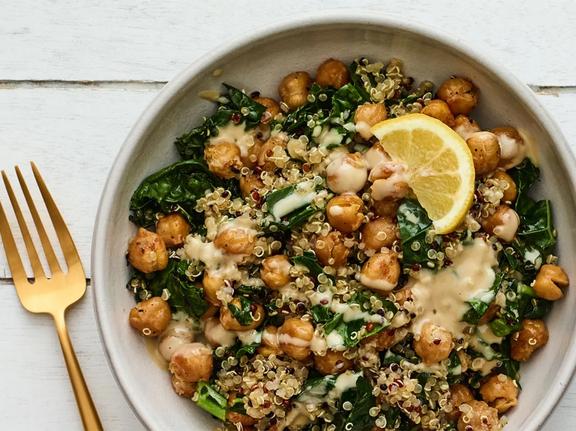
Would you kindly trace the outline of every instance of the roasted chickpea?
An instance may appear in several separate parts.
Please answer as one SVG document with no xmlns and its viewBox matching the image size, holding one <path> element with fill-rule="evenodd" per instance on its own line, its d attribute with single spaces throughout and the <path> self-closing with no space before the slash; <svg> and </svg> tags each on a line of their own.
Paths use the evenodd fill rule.
<svg viewBox="0 0 576 431">
<path fill-rule="evenodd" d="M 271 158 L 279 151 L 283 151 L 285 155 L 285 150 L 287 143 L 283 136 L 277 135 L 269 138 L 259 149 L 257 161 L 257 165 L 263 170 L 271 172 L 277 169 L 278 167 Z"/>
<path fill-rule="evenodd" d="M 247 255 L 251 254 L 254 249 L 256 239 L 254 231 L 251 229 L 243 227 L 229 227 L 220 231 L 219 231 L 214 240 L 214 245 L 227 253 Z"/>
<path fill-rule="evenodd" d="M 143 228 L 139 228 L 137 234 L 133 237 L 128 246 L 128 260 L 132 266 L 142 272 L 147 273 L 163 270 L 168 264 L 168 255 L 165 244 L 161 237 L 156 233 L 147 230 Z"/>
<path fill-rule="evenodd" d="M 172 213 L 159 219 L 156 225 L 156 232 L 164 242 L 167 247 L 179 247 L 183 245 L 186 237 L 190 232 L 191 226 L 182 215 L 176 213 Z"/>
<path fill-rule="evenodd" d="M 451 333 L 445 329 L 431 323 L 426 323 L 422 328 L 420 335 L 416 338 L 415 338 L 413 346 L 416 353 L 423 361 L 428 364 L 437 363 L 449 357 L 454 345 Z"/>
<path fill-rule="evenodd" d="M 314 355 L 314 366 L 317 371 L 324 375 L 331 375 L 340 374 L 351 368 L 353 364 L 351 360 L 344 357 L 344 352 L 339 351 L 327 350 L 324 356 Z"/>
<path fill-rule="evenodd" d="M 203 329 L 204 336 L 209 344 L 214 348 L 221 346 L 225 347 L 229 347 L 235 344 L 237 336 L 234 332 L 228 331 L 224 328 L 217 317 L 210 317 L 204 320 Z"/>
<path fill-rule="evenodd" d="M 453 114 L 462 114 L 466 115 L 478 104 L 478 90 L 471 81 L 463 78 L 455 77 L 443 82 L 439 88 L 436 96 L 447 103 L 450 109 Z"/>
<path fill-rule="evenodd" d="M 307 99 L 312 80 L 307 72 L 301 71 L 293 72 L 284 77 L 281 82 L 278 90 L 281 100 L 287 105 L 290 110 L 293 110 L 303 105 L 307 102 Z"/>
<path fill-rule="evenodd" d="M 204 151 L 204 157 L 208 165 L 209 170 L 217 176 L 226 179 L 228 179 L 236 177 L 243 165 L 241 158 L 239 147 L 233 143 L 223 141 L 207 145 Z"/>
<path fill-rule="evenodd" d="M 131 309 L 129 316 L 129 322 L 132 327 L 137 330 L 143 335 L 149 337 L 154 337 L 160 335 L 168 326 L 172 317 L 170 307 L 167 302 L 159 297 L 153 297 L 149 299 L 141 302 Z"/>
<path fill-rule="evenodd" d="M 527 319 L 522 322 L 521 329 L 512 335 L 511 342 L 511 358 L 517 361 L 524 362 L 531 357 L 533 353 L 542 347 L 547 344 L 549 336 L 548 330 L 544 321 L 542 320 L 533 320 Z"/>
<path fill-rule="evenodd" d="M 335 193 L 354 193 L 358 192 L 364 188 L 368 177 L 367 164 L 361 154 L 356 153 L 346 154 L 337 158 L 328 164 L 326 171 L 327 176 L 326 180 L 328 188 Z"/>
<path fill-rule="evenodd" d="M 376 334 L 365 339 L 365 343 L 373 345 L 377 351 L 383 351 L 388 349 L 397 344 L 399 340 L 397 336 L 397 330 L 393 328 L 391 329 L 385 329 Z"/>
<path fill-rule="evenodd" d="M 279 347 L 285 354 L 297 360 L 302 361 L 306 359 L 311 354 L 310 344 L 314 334 L 314 327 L 310 322 L 299 318 L 288 318 L 279 329 L 278 332 Z"/>
<path fill-rule="evenodd" d="M 489 406 L 483 401 L 472 400 L 464 403 L 460 406 L 461 414 L 457 424 L 457 431 L 497 431 L 501 429 L 500 423 L 497 410 Z"/>
<path fill-rule="evenodd" d="M 507 203 L 511 203 L 514 202 L 517 196 L 517 188 L 515 183 L 512 177 L 504 171 L 498 170 L 492 175 L 491 178 L 500 182 L 504 187 L 502 200 Z"/>
<path fill-rule="evenodd" d="M 450 420 L 455 421 L 457 420 L 461 413 L 459 409 L 460 405 L 475 400 L 472 392 L 466 385 L 462 384 L 455 384 L 450 387 L 450 401 L 452 409 L 448 415 Z"/>
<path fill-rule="evenodd" d="M 326 212 L 328 221 L 331 226 L 344 233 L 350 233 L 358 230 L 363 220 L 363 216 L 364 204 L 361 198 L 352 193 L 346 193 L 333 197 L 326 206 Z"/>
<path fill-rule="evenodd" d="M 327 235 L 318 237 L 314 243 L 314 250 L 318 259 L 322 265 L 327 266 L 340 267 L 346 264 L 350 252 L 349 248 L 345 246 L 342 234 L 338 231 L 330 231 Z"/>
<path fill-rule="evenodd" d="M 398 232 L 398 227 L 396 222 L 392 218 L 386 217 L 379 217 L 364 225 L 361 232 L 362 234 L 361 239 L 366 249 L 379 250 L 383 247 L 391 247 L 393 243 L 397 240 Z"/>
<path fill-rule="evenodd" d="M 380 252 L 373 255 L 365 262 L 362 268 L 360 276 L 360 282 L 370 289 L 377 291 L 382 291 L 386 292 L 390 291 L 397 285 L 401 270 L 398 260 L 397 254 L 389 249 L 383 248 Z"/>
<path fill-rule="evenodd" d="M 277 356 L 282 354 L 279 345 L 278 328 L 273 326 L 266 326 L 262 334 L 262 344 L 258 349 L 258 353 L 264 356 L 269 356 L 273 354 Z"/>
<path fill-rule="evenodd" d="M 494 213 L 480 222 L 485 231 L 496 236 L 506 242 L 511 242 L 514 238 L 520 223 L 520 219 L 517 213 L 513 209 L 506 205 L 499 205 Z"/>
<path fill-rule="evenodd" d="M 368 179 L 373 183 L 370 188 L 371 196 L 375 201 L 386 200 L 398 200 L 403 198 L 411 191 L 407 181 L 409 177 L 405 164 L 392 161 L 388 161 L 382 162 L 377 165 L 370 171 Z"/>
<path fill-rule="evenodd" d="M 264 185 L 262 181 L 258 175 L 251 174 L 247 175 L 242 175 L 239 181 L 239 185 L 242 196 L 246 199 L 251 196 L 252 192 L 260 190 Z"/>
<path fill-rule="evenodd" d="M 481 386 L 479 391 L 483 400 L 492 407 L 497 409 L 500 414 L 504 413 L 518 404 L 518 395 L 519 391 L 516 382 L 505 374 L 499 374 L 490 376 Z"/>
<path fill-rule="evenodd" d="M 453 128 L 465 141 L 473 134 L 481 131 L 480 127 L 475 121 L 464 115 L 458 115 L 455 119 Z"/>
<path fill-rule="evenodd" d="M 498 139 L 501 150 L 501 157 L 499 165 L 505 169 L 509 169 L 519 164 L 525 158 L 526 149 L 524 141 L 522 137 L 516 129 L 508 126 L 498 127 L 491 130 L 491 131 Z"/>
<path fill-rule="evenodd" d="M 317 84 L 323 87 L 332 87 L 337 89 L 343 86 L 349 82 L 349 74 L 347 66 L 342 61 L 331 58 L 323 62 L 319 67 L 318 67 L 315 80 Z"/>
<path fill-rule="evenodd" d="M 227 421 L 232 423 L 240 425 L 242 429 L 248 430 L 251 426 L 256 424 L 258 420 L 246 414 L 243 414 L 229 409 L 226 413 L 226 417 Z M 228 406 L 233 406 L 237 399 L 236 394 L 231 394 L 228 399 Z"/>
<path fill-rule="evenodd" d="M 183 381 L 194 383 L 200 381 L 208 381 L 212 375 L 213 365 L 212 349 L 201 343 L 189 343 L 181 346 L 173 353 L 169 365 L 169 371 Z"/>
<path fill-rule="evenodd" d="M 540 269 L 536 277 L 533 287 L 534 291 L 538 297 L 551 301 L 561 299 L 564 295 L 561 288 L 566 288 L 569 284 L 569 278 L 563 269 L 559 265 L 545 264 Z"/>
<path fill-rule="evenodd" d="M 289 283 L 291 279 L 290 272 L 291 265 L 288 256 L 284 255 L 274 255 L 263 259 L 260 271 L 260 277 L 269 289 L 279 289 Z"/>
<path fill-rule="evenodd" d="M 399 200 L 386 199 L 381 200 L 373 202 L 374 212 L 380 217 L 396 217 L 398 210 L 399 204 Z"/>
<path fill-rule="evenodd" d="M 218 293 L 221 289 L 225 287 L 225 279 L 219 275 L 209 270 L 205 270 L 203 276 L 202 285 L 205 298 L 213 305 L 218 307 L 221 305 L 221 301 L 218 298 Z"/>
<path fill-rule="evenodd" d="M 233 307 L 238 310 L 243 310 L 243 299 L 235 298 L 227 306 L 220 307 L 220 322 L 225 329 L 231 331 L 248 331 L 257 328 L 263 321 L 265 317 L 265 312 L 263 306 L 257 303 L 253 302 L 250 305 L 250 312 L 251 322 L 246 325 L 241 324 L 234 316 L 230 308 Z"/>
<path fill-rule="evenodd" d="M 477 176 L 485 175 L 495 170 L 500 160 L 500 146 L 497 137 L 490 132 L 476 132 L 469 137 L 466 142 L 472 154 L 475 172 Z"/>
<path fill-rule="evenodd" d="M 447 103 L 440 99 L 432 99 L 421 111 L 421 113 L 435 118 L 444 123 L 450 127 L 453 127 L 455 123 L 454 115 L 452 113 Z"/>
<path fill-rule="evenodd" d="M 172 355 L 177 348 L 184 344 L 193 342 L 194 338 L 194 333 L 192 327 L 186 321 L 172 321 L 161 335 L 159 339 L 158 350 L 162 357 L 168 361 L 170 360 Z"/>
<path fill-rule="evenodd" d="M 356 130 L 360 135 L 360 136 L 366 140 L 370 139 L 373 135 L 370 128 L 379 122 L 386 120 L 387 116 L 386 106 L 382 103 L 365 103 L 357 107 L 354 117 L 354 122 L 356 126 Z"/>
<path fill-rule="evenodd" d="M 259 97 L 254 98 L 255 101 L 266 108 L 266 112 L 261 121 L 265 123 L 270 121 L 270 120 L 275 118 L 281 111 L 280 106 L 277 101 L 271 98 L 265 97 Z"/>
<path fill-rule="evenodd" d="M 194 395 L 197 386 L 196 383 L 186 381 L 180 378 L 176 375 L 172 375 L 171 380 L 172 386 L 175 393 L 180 396 L 186 398 L 190 398 Z"/>
</svg>

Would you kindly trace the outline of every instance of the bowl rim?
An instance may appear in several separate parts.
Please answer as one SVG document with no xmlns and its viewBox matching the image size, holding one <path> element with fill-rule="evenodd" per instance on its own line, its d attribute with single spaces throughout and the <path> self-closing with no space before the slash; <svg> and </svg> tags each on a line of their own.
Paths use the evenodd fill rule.
<svg viewBox="0 0 576 431">
<path fill-rule="evenodd" d="M 91 255 L 91 288 L 98 330 L 109 366 L 115 379 L 136 416 L 149 429 L 159 429 L 155 416 L 141 407 L 138 395 L 123 375 L 116 371 L 120 360 L 113 348 L 112 340 L 114 332 L 101 317 L 104 313 L 104 295 L 98 293 L 99 274 L 105 274 L 105 233 L 110 222 L 107 216 L 111 210 L 120 182 L 122 166 L 127 166 L 137 144 L 146 135 L 154 121 L 166 105 L 178 97 L 179 91 L 200 72 L 236 50 L 279 33 L 302 28 L 312 28 L 316 26 L 357 24 L 393 28 L 437 42 L 462 56 L 481 64 L 507 85 L 541 123 L 552 138 L 556 150 L 564 165 L 576 165 L 576 157 L 571 151 L 565 138 L 556 123 L 536 98 L 532 90 L 504 67 L 498 64 L 470 43 L 463 47 L 458 38 L 427 24 L 413 20 L 407 22 L 405 17 L 395 14 L 380 14 L 360 12 L 355 9 L 343 8 L 334 10 L 321 11 L 310 14 L 297 14 L 245 33 L 231 42 L 223 43 L 216 49 L 196 59 L 167 83 L 147 106 L 130 131 L 122 145 L 110 169 L 102 192 L 94 226 Z M 539 407 L 526 418 L 533 431 L 539 429 L 551 413 L 568 386 L 576 366 L 576 343 L 571 344 L 545 398 L 541 399 Z M 576 170 L 565 169 L 572 186 L 576 188 Z"/>
</svg>

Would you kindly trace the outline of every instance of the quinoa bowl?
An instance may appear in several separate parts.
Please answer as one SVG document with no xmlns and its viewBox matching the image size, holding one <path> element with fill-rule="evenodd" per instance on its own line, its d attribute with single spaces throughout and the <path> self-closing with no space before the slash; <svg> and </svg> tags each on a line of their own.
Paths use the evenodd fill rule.
<svg viewBox="0 0 576 431">
<path fill-rule="evenodd" d="M 298 20 L 267 30 L 224 48 L 186 70 L 166 86 L 134 127 L 113 167 L 102 198 L 95 231 L 93 250 L 93 270 L 96 310 L 104 344 L 116 377 L 130 402 L 141 419 L 150 429 L 169 429 L 183 426 L 210 429 L 217 424 L 209 415 L 173 393 L 165 374 L 150 357 L 150 342 L 136 336 L 126 322 L 129 311 L 135 303 L 124 287 L 132 275 L 124 260 L 127 245 L 136 228 L 128 221 L 130 197 L 144 178 L 178 159 L 174 141 L 213 114 L 214 105 L 198 96 L 212 96 L 223 81 L 238 89 L 257 90 L 266 95 L 275 95 L 279 80 L 288 73 L 296 70 L 313 72 L 322 60 L 331 57 L 350 63 L 359 56 L 376 60 L 402 59 L 407 75 L 440 84 L 452 75 L 468 77 L 481 90 L 481 101 L 472 115 L 485 131 L 507 123 L 517 127 L 540 168 L 542 179 L 534 196 L 550 199 L 553 205 L 555 227 L 560 232 L 555 251 L 569 277 L 573 278 L 573 269 L 565 256 L 572 256 L 575 244 L 569 218 L 574 212 L 574 180 L 567 166 L 574 161 L 562 137 L 527 88 L 480 56 L 458 47 L 444 36 L 388 18 L 356 16 L 348 14 Z M 560 396 L 572 373 L 576 354 L 570 342 L 574 330 L 573 297 L 568 288 L 565 299 L 557 303 L 546 321 L 550 334 L 550 344 L 521 368 L 523 389 L 517 406 L 509 412 L 507 429 L 538 429 Z"/>
</svg>

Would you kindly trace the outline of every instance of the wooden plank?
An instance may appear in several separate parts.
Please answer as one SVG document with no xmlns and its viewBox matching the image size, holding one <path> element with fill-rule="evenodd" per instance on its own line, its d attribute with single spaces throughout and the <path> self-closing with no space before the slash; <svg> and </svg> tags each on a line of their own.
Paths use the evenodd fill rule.
<svg viewBox="0 0 576 431">
<path fill-rule="evenodd" d="M 3 2 L 0 32 L 0 80 L 38 79 L 43 80 L 167 80 L 184 67 L 216 47 L 245 33 L 297 14 L 308 15 L 322 10 L 348 7 L 352 4 L 346 0 L 297 0 L 289 2 L 276 0 L 257 0 L 231 3 L 227 0 L 214 0 L 207 2 L 184 2 L 177 0 L 155 2 L 100 0 L 77 1 L 22 0 L 17 2 Z M 501 0 L 488 0 L 480 2 L 455 2 L 451 0 L 427 0 L 397 4 L 372 0 L 357 0 L 352 11 L 363 11 L 375 14 L 398 14 L 402 20 L 421 22 L 424 27 L 434 27 L 452 34 L 465 45 L 477 47 L 508 68 L 525 82 L 540 85 L 576 85 L 576 63 L 568 53 L 573 52 L 573 29 L 568 18 L 576 16 L 576 2 L 569 0 L 557 0 L 553 7 L 539 0 L 516 2 Z M 224 18 L 226 25 L 219 25 Z"/>
<path fill-rule="evenodd" d="M 82 89 L 55 88 L 49 89 L 19 89 L 0 91 L 0 114 L 2 131 L 0 135 L 1 163 L 0 168 L 6 169 L 16 164 L 24 165 L 30 160 L 37 161 L 71 229 L 84 262 L 88 277 L 90 273 L 89 263 L 92 230 L 100 193 L 115 155 L 132 125 L 158 90 L 154 87 L 141 86 L 130 91 L 120 89 L 91 87 Z M 548 92 L 537 97 L 559 124 L 567 137 L 576 136 L 576 125 L 573 120 L 576 114 L 576 93 L 569 91 L 557 93 Z M 9 278 L 9 273 L 4 254 L 0 252 L 0 278 Z M 0 186 L 0 199 L 4 196 Z M 576 141 L 572 148 L 576 150 Z"/>
</svg>

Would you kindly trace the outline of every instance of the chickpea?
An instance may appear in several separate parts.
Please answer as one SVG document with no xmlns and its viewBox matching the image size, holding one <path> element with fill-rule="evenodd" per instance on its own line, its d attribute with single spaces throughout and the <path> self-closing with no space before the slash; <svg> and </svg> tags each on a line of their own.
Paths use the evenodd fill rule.
<svg viewBox="0 0 576 431">
<path fill-rule="evenodd" d="M 173 353 L 169 365 L 169 371 L 183 381 L 193 383 L 200 381 L 208 381 L 212 375 L 213 365 L 212 349 L 201 343 L 189 343 L 181 346 Z"/>
<path fill-rule="evenodd" d="M 265 123 L 273 119 L 281 112 L 280 107 L 277 101 L 271 98 L 265 97 L 260 97 L 254 97 L 254 101 L 255 101 L 266 108 L 265 115 L 262 119 L 261 122 Z"/>
<path fill-rule="evenodd" d="M 229 347 L 235 344 L 237 336 L 234 332 L 227 331 L 221 324 L 217 317 L 210 317 L 204 320 L 204 325 L 203 332 L 207 342 L 214 348 L 221 346 L 225 347 Z"/>
<path fill-rule="evenodd" d="M 377 291 L 391 291 L 397 285 L 401 270 L 398 260 L 397 254 L 389 249 L 383 248 L 380 252 L 373 255 L 365 262 L 362 268 L 360 278 L 361 283 L 370 289 Z"/>
<path fill-rule="evenodd" d="M 137 330 L 143 335 L 149 337 L 155 337 L 162 333 L 168 326 L 172 317 L 170 307 L 167 302 L 159 297 L 153 297 L 149 299 L 141 302 L 131 309 L 129 316 L 129 322 L 132 327 Z"/>
<path fill-rule="evenodd" d="M 480 222 L 485 231 L 496 236 L 506 242 L 511 242 L 514 238 L 520 223 L 520 219 L 517 213 L 513 209 L 506 205 L 499 205 L 494 213 Z"/>
<path fill-rule="evenodd" d="M 241 159 L 240 150 L 238 146 L 233 143 L 227 142 L 224 141 L 207 145 L 204 151 L 204 157 L 208 165 L 209 170 L 217 176 L 226 179 L 235 178 L 243 165 Z"/>
<path fill-rule="evenodd" d="M 194 333 L 192 327 L 184 321 L 172 321 L 164 331 L 160 337 L 158 347 L 159 353 L 168 361 L 170 360 L 173 353 L 181 345 L 193 342 L 194 338 Z"/>
<path fill-rule="evenodd" d="M 465 141 L 473 134 L 481 131 L 480 127 L 475 121 L 464 115 L 458 115 L 455 119 L 453 128 Z"/>
<path fill-rule="evenodd" d="M 501 150 L 501 159 L 499 165 L 505 169 L 509 169 L 519 164 L 524 158 L 526 150 L 525 144 L 523 138 L 515 128 L 507 126 L 502 127 L 498 127 L 491 130 L 491 131 L 498 139 Z"/>
<path fill-rule="evenodd" d="M 183 245 L 186 237 L 190 232 L 191 226 L 182 215 L 176 213 L 172 213 L 159 219 L 156 225 L 156 232 L 164 242 L 167 247 L 179 247 Z"/>
<path fill-rule="evenodd" d="M 461 413 L 459 409 L 460 405 L 475 400 L 472 392 L 466 385 L 462 384 L 455 384 L 450 387 L 450 402 L 452 406 L 452 411 L 448 414 L 449 420 L 456 421 L 459 417 Z"/>
<path fill-rule="evenodd" d="M 297 72 L 293 72 L 284 77 L 281 82 L 278 90 L 280 97 L 290 110 L 293 110 L 305 104 L 307 100 L 309 89 L 312 83 L 312 80 L 308 73 L 303 71 L 299 71 Z"/>
<path fill-rule="evenodd" d="M 176 394 L 182 397 L 187 398 L 191 398 L 194 394 L 196 390 L 196 383 L 190 382 L 183 380 L 176 375 L 172 375 L 171 379 L 172 387 Z"/>
<path fill-rule="evenodd" d="M 398 234 L 398 227 L 392 218 L 386 217 L 381 217 L 373 220 L 363 226 L 361 233 L 362 242 L 365 246 L 366 249 L 379 250 L 384 247 L 391 247 L 393 243 L 397 240 Z"/>
<path fill-rule="evenodd" d="M 351 360 L 344 357 L 344 352 L 339 351 L 327 350 L 324 356 L 314 355 L 314 366 L 317 371 L 324 375 L 331 375 L 340 374 L 351 368 L 353 366 L 353 362 Z"/>
<path fill-rule="evenodd" d="M 282 352 L 279 347 L 278 328 L 273 326 L 266 326 L 262 334 L 262 343 L 257 352 L 267 357 L 273 354 L 277 356 L 283 353 Z"/>
<path fill-rule="evenodd" d="M 527 319 L 522 322 L 521 329 L 513 334 L 511 340 L 511 358 L 517 361 L 524 362 L 531 357 L 533 353 L 542 347 L 547 344 L 549 336 L 548 330 L 544 321 L 542 320 L 533 320 Z"/>
<path fill-rule="evenodd" d="M 128 246 L 128 260 L 132 266 L 142 272 L 147 273 L 163 270 L 168 264 L 168 255 L 165 244 L 161 237 L 157 234 L 140 227 L 137 234 L 133 237 Z"/>
<path fill-rule="evenodd" d="M 497 410 L 489 406 L 484 401 L 471 400 L 471 401 L 464 403 L 460 406 L 462 413 L 458 421 L 457 426 L 457 431 L 497 431 L 501 429 L 500 423 Z"/>
<path fill-rule="evenodd" d="M 299 318 L 288 318 L 278 330 L 279 348 L 286 354 L 294 359 L 301 361 L 305 360 L 311 354 L 310 344 L 314 334 L 314 327 L 310 322 Z"/>
<path fill-rule="evenodd" d="M 536 277 L 533 288 L 537 296 L 550 301 L 554 301 L 562 298 L 564 295 L 561 288 L 566 288 L 569 284 L 569 278 L 563 269 L 559 265 L 545 264 L 540 269 Z"/>
<path fill-rule="evenodd" d="M 504 171 L 498 170 L 493 174 L 491 178 L 498 181 L 504 185 L 503 195 L 502 200 L 507 203 L 511 203 L 514 202 L 517 196 L 517 187 L 512 177 Z"/>
<path fill-rule="evenodd" d="M 469 137 L 466 142 L 472 154 L 475 172 L 477 176 L 485 175 L 495 170 L 500 160 L 500 146 L 497 137 L 490 132 L 476 132 Z"/>
<path fill-rule="evenodd" d="M 446 359 L 449 357 L 454 345 L 451 333 L 443 328 L 427 322 L 422 328 L 421 332 L 418 338 L 415 338 L 413 346 L 416 353 L 424 362 L 428 364 L 437 363 Z"/>
<path fill-rule="evenodd" d="M 348 192 L 353 193 L 358 192 L 364 188 L 368 177 L 367 166 L 366 162 L 360 153 L 353 153 L 347 154 L 337 158 L 328 164 L 326 171 L 327 176 L 326 180 L 328 188 L 332 191 L 339 194 Z"/>
<path fill-rule="evenodd" d="M 437 97 L 447 103 L 450 109 L 453 114 L 462 114 L 466 115 L 477 105 L 479 95 L 478 90 L 471 81 L 463 78 L 454 77 L 447 80 L 442 83 L 437 92 Z"/>
<path fill-rule="evenodd" d="M 278 148 L 284 150 L 284 155 L 287 143 L 285 139 L 281 136 L 277 135 L 269 138 L 259 149 L 257 161 L 257 165 L 263 170 L 271 172 L 277 169 L 278 166 L 271 159 L 278 150 Z"/>
<path fill-rule="evenodd" d="M 382 199 L 384 200 L 375 201 L 373 204 L 374 208 L 374 212 L 380 217 L 396 217 L 399 205 L 399 201 L 390 199 Z"/>
<path fill-rule="evenodd" d="M 450 127 L 453 127 L 455 123 L 454 115 L 452 113 L 447 103 L 440 99 L 432 99 L 421 111 L 421 113 L 435 118 L 444 123 Z"/>
<path fill-rule="evenodd" d="M 209 303 L 215 306 L 219 307 L 221 303 L 220 299 L 218 299 L 218 293 L 221 289 L 225 287 L 225 279 L 211 271 L 205 269 L 203 276 L 202 284 L 204 296 Z"/>
<path fill-rule="evenodd" d="M 401 163 L 390 161 L 382 162 L 377 165 L 370 171 L 368 180 L 373 183 L 370 189 L 371 195 L 375 201 L 384 200 L 395 200 L 402 199 L 410 192 L 410 188 L 407 182 L 409 175 L 405 165 Z"/>
<path fill-rule="evenodd" d="M 251 229 L 243 227 L 229 227 L 220 231 L 219 231 L 214 240 L 214 245 L 227 253 L 247 255 L 251 254 L 254 249 L 256 240 L 254 231 Z"/>
<path fill-rule="evenodd" d="M 323 87 L 332 87 L 338 89 L 348 83 L 350 79 L 347 66 L 342 61 L 331 58 L 323 62 L 323 63 L 318 67 L 315 80 L 317 84 Z"/>
<path fill-rule="evenodd" d="M 354 122 L 356 126 L 356 130 L 360 135 L 360 136 L 366 140 L 370 139 L 373 135 L 369 128 L 376 124 L 387 119 L 387 113 L 385 105 L 382 103 L 365 103 L 357 107 L 354 117 Z"/>
<path fill-rule="evenodd" d="M 244 199 L 250 197 L 253 191 L 257 191 L 263 188 L 264 184 L 258 175 L 251 174 L 247 175 L 242 175 L 239 181 L 239 185 L 241 193 Z"/>
<path fill-rule="evenodd" d="M 248 430 L 251 426 L 256 424 L 258 420 L 246 414 L 243 414 L 229 409 L 226 413 L 226 417 L 227 421 L 234 424 L 238 424 L 242 427 L 238 428 Z M 235 394 L 231 394 L 228 399 L 228 406 L 233 406 L 237 398 Z"/>
<path fill-rule="evenodd" d="M 241 299 L 235 297 L 228 306 L 221 307 L 220 312 L 220 322 L 225 329 L 231 331 L 246 331 L 256 329 L 263 321 L 265 317 L 265 312 L 263 306 L 257 303 L 251 303 L 250 308 L 250 314 L 252 321 L 246 325 L 242 325 L 234 316 L 230 308 L 231 305 L 239 310 L 243 310 Z"/>
<path fill-rule="evenodd" d="M 500 414 L 504 413 L 518 404 L 518 387 L 515 381 L 503 374 L 493 375 L 484 382 L 480 388 L 480 394 L 483 400 L 492 407 L 497 409 Z"/>
<path fill-rule="evenodd" d="M 385 329 L 376 334 L 365 339 L 365 343 L 373 345 L 377 351 L 383 351 L 388 349 L 398 343 L 397 330 L 392 328 L 393 329 Z"/>
<path fill-rule="evenodd" d="M 290 272 L 291 265 L 288 256 L 284 255 L 276 255 L 265 258 L 262 262 L 262 266 L 260 270 L 260 277 L 267 287 L 274 290 L 279 289 L 289 283 L 291 279 Z"/>
<path fill-rule="evenodd" d="M 349 248 L 345 246 L 342 234 L 338 231 L 330 231 L 327 235 L 318 237 L 314 243 L 314 250 L 318 259 L 322 265 L 327 266 L 340 267 L 346 264 L 350 252 Z"/>
<path fill-rule="evenodd" d="M 326 212 L 328 221 L 331 226 L 344 233 L 350 233 L 358 230 L 363 220 L 363 216 L 364 204 L 361 198 L 354 194 L 350 193 L 346 193 L 333 197 L 326 206 Z"/>
</svg>

